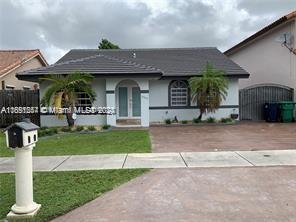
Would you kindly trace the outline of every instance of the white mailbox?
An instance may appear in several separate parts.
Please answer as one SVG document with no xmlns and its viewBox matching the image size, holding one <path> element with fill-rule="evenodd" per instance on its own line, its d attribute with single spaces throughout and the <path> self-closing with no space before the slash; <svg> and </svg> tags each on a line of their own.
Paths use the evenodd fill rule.
<svg viewBox="0 0 296 222">
<path fill-rule="evenodd" d="M 29 119 L 24 119 L 23 121 L 14 123 L 5 129 L 6 138 L 7 146 L 15 151 L 15 167 L 16 199 L 16 203 L 11 207 L 11 211 L 8 213 L 7 218 L 9 219 L 28 218 L 33 217 L 37 213 L 41 206 L 33 201 L 33 177 L 32 170 L 33 172 L 32 159 L 32 151 L 35 145 L 38 140 L 38 134 L 37 129 L 39 128 L 36 124 L 31 123 Z"/>
<path fill-rule="evenodd" d="M 39 128 L 38 126 L 30 122 L 30 119 L 27 118 L 23 120 L 24 121 L 14 123 L 5 129 L 6 138 L 7 146 L 10 148 L 20 148 L 35 144 L 38 140 L 38 133 L 37 129 Z"/>
</svg>

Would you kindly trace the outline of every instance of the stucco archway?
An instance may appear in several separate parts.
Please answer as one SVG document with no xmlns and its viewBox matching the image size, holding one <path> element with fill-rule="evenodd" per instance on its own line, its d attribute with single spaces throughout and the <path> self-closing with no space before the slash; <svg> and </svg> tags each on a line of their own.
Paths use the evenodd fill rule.
<svg viewBox="0 0 296 222">
<path fill-rule="evenodd" d="M 139 85 L 137 81 L 129 79 L 125 79 L 118 82 L 115 88 L 115 101 L 117 113 L 116 114 L 116 124 L 119 125 L 141 125 L 141 90 Z"/>
<path fill-rule="evenodd" d="M 140 97 L 139 101 L 140 105 L 140 112 L 141 114 L 139 119 L 140 119 L 138 126 L 147 127 L 149 126 L 149 79 L 147 78 L 107 78 L 106 81 L 106 103 L 107 107 L 112 107 L 116 108 L 117 104 L 116 93 L 117 95 L 118 86 L 120 86 L 123 84 L 128 83 L 132 83 L 131 85 L 135 84 L 134 85 L 139 87 L 137 91 L 140 91 Z M 119 126 L 117 123 L 117 118 L 118 110 L 116 110 L 116 114 L 114 115 L 107 115 L 107 124 L 108 124 L 112 126 Z"/>
</svg>

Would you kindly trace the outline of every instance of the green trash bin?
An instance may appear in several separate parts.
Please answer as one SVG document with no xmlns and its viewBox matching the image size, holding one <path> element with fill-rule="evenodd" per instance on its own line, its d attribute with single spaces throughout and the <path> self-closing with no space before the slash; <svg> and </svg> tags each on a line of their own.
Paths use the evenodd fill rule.
<svg viewBox="0 0 296 222">
<path fill-rule="evenodd" d="M 295 102 L 291 101 L 281 101 L 283 102 L 279 102 L 280 110 L 281 112 L 280 113 L 282 122 L 290 122 L 294 121 L 294 110 Z"/>
</svg>

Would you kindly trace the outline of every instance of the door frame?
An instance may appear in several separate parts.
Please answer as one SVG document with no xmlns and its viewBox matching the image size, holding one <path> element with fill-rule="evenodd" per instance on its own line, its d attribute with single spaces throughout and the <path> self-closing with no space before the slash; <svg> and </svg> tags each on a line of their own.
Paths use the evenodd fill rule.
<svg viewBox="0 0 296 222">
<path fill-rule="evenodd" d="M 139 116 L 133 116 L 133 111 L 132 94 L 132 88 L 141 88 L 136 84 L 122 84 L 118 86 L 116 90 L 116 108 L 118 111 L 116 117 L 117 115 L 117 119 L 141 119 L 141 115 Z M 127 88 L 127 92 L 128 106 L 127 104 L 128 112 L 128 116 L 123 116 L 125 117 L 119 116 L 119 88 L 121 87 L 125 87 Z M 141 107 L 141 103 L 140 101 L 140 105 Z"/>
</svg>

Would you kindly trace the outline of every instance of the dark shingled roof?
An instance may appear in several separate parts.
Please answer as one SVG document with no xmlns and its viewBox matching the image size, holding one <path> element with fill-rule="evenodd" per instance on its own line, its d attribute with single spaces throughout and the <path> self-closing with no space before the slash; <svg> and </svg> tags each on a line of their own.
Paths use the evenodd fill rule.
<svg viewBox="0 0 296 222">
<path fill-rule="evenodd" d="M 190 48 L 144 49 L 124 49 L 110 50 L 88 49 L 75 49 L 71 50 L 56 63 L 53 65 L 46 67 L 23 72 L 18 74 L 18 78 L 26 76 L 37 76 L 54 73 L 63 74 L 68 74 L 74 71 L 86 72 L 95 75 L 113 75 L 136 74 L 140 76 L 143 74 L 152 74 L 164 77 L 188 77 L 196 75 L 203 69 L 208 62 L 214 65 L 215 68 L 224 70 L 226 76 L 235 76 L 241 78 L 246 78 L 250 75 L 239 66 L 227 57 L 216 48 L 210 47 L 205 47 L 203 48 Z"/>
<path fill-rule="evenodd" d="M 111 75 L 116 74 L 140 74 L 153 73 L 157 73 L 161 75 L 161 71 L 155 68 L 146 65 L 138 64 L 133 61 L 127 61 L 113 57 L 104 55 L 99 53 L 95 54 L 89 55 L 87 57 L 75 58 L 54 64 L 49 66 L 27 71 L 20 73 L 20 75 L 43 75 L 52 73 L 53 74 L 70 74 L 76 71 L 86 72 L 94 75 L 99 74 L 107 74 Z"/>
<path fill-rule="evenodd" d="M 5 129 L 3 130 L 6 131 L 15 126 L 18 127 L 27 132 L 39 129 L 39 126 L 38 126 L 33 123 L 29 121 L 31 120 L 25 119 L 21 122 L 17 122 L 12 124 Z"/>
</svg>

